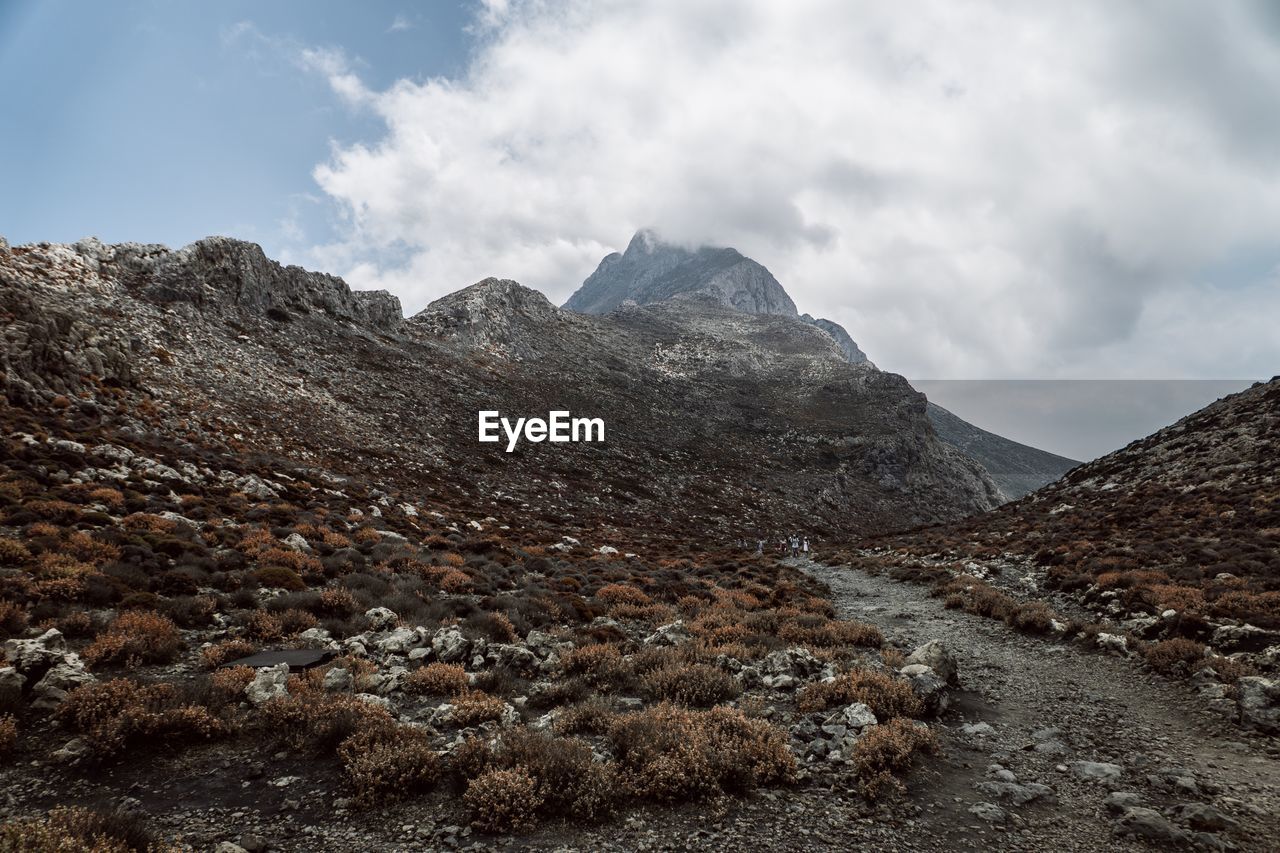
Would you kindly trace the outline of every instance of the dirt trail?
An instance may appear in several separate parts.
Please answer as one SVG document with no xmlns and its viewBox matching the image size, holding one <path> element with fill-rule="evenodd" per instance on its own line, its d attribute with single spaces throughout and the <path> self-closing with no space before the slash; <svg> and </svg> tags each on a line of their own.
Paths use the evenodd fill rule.
<svg viewBox="0 0 1280 853">
<path fill-rule="evenodd" d="M 1207 708 L 1189 688 L 1146 673 L 1129 661 L 1014 633 L 999 622 L 946 608 L 923 587 L 853 570 L 807 562 L 797 565 L 830 586 L 839 615 L 879 625 L 889 640 L 910 647 L 935 638 L 943 641 L 959 659 L 961 686 L 939 727 L 946 756 L 915 777 L 910 798 L 924 811 L 908 833 L 896 839 L 903 849 L 932 849 L 944 838 L 954 847 L 1050 850 L 1151 849 L 1147 844 L 1128 841 L 1112 834 L 1118 816 L 1103 804 L 1112 791 L 1135 792 L 1141 799 L 1135 804 L 1156 810 L 1191 804 L 1199 817 L 1190 821 L 1185 814 L 1167 823 L 1172 832 L 1212 831 L 1189 840 L 1204 849 L 1279 850 L 1280 846 L 1280 763 L 1275 742 L 1247 735 Z M 976 786 L 998 780 L 990 766 L 998 764 L 1011 773 L 1017 784 L 1039 783 L 1053 791 L 1020 807 Z M 1007 815 L 1005 823 L 985 821 L 968 810 L 979 801 L 997 804 Z M 1077 773 L 1116 773 L 1115 768 L 1077 767 L 1076 761 L 1120 765 L 1116 779 L 1079 779 Z M 965 724 L 989 723 L 991 733 L 965 732 Z M 1157 836 L 1167 828 L 1157 823 L 1149 832 Z"/>
</svg>

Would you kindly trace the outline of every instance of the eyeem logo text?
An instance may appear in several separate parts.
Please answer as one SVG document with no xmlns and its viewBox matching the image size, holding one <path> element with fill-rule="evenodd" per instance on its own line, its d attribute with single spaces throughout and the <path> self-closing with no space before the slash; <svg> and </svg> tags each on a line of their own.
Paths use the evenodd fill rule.
<svg viewBox="0 0 1280 853">
<path fill-rule="evenodd" d="M 605 424 L 601 418 L 572 418 L 570 412 L 562 410 L 550 411 L 547 419 L 537 418 L 518 418 L 514 423 L 495 410 L 483 410 L 478 412 L 478 440 L 483 443 L 496 443 L 502 441 L 505 433 L 507 453 L 513 452 L 522 436 L 526 441 L 537 443 L 547 441 L 555 443 L 574 442 L 604 442 Z"/>
</svg>

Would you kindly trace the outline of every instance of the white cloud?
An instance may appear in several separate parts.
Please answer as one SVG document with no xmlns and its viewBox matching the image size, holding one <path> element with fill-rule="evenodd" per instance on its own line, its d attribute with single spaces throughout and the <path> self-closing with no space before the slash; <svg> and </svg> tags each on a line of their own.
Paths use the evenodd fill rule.
<svg viewBox="0 0 1280 853">
<path fill-rule="evenodd" d="M 388 32 L 400 32 L 407 31 L 413 28 L 413 23 L 403 14 L 397 14 L 388 29 Z"/>
<path fill-rule="evenodd" d="M 803 309 L 842 322 L 878 365 L 914 376 L 1268 375 L 1280 361 L 1280 338 L 1259 325 L 1263 310 L 1276 308 L 1275 282 L 1202 282 L 1202 272 L 1238 252 L 1280 247 L 1280 134 L 1271 94 L 1280 89 L 1280 47 L 1263 5 L 1197 2 L 1044 4 L 735 0 L 547 3 L 488 0 L 478 12 L 479 40 L 473 64 L 462 79 L 402 80 L 384 91 L 369 91 L 343 55 L 319 50 L 304 59 L 348 102 L 366 105 L 386 122 L 386 134 L 374 143 L 337 148 L 314 177 L 348 212 L 345 241 L 315 251 L 361 286 L 388 286 L 411 308 L 489 275 L 510 276 L 563 302 L 607 251 L 623 248 L 636 228 L 652 224 L 672 240 L 733 245 L 770 267 Z M 1260 339 L 1237 347 L 1241 328 Z"/>
</svg>

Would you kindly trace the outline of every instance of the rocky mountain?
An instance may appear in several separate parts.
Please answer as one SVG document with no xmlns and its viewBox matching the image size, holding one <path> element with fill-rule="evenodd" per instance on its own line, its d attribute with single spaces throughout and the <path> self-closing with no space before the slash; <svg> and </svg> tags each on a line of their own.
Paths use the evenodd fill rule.
<svg viewBox="0 0 1280 853">
<path fill-rule="evenodd" d="M 588 314 L 606 314 L 627 303 L 652 304 L 680 296 L 701 295 L 746 313 L 775 315 L 794 319 L 822 330 L 833 340 L 843 358 L 853 364 L 873 365 L 841 324 L 799 313 L 782 286 L 764 267 L 733 249 L 704 247 L 693 250 L 663 242 L 652 230 L 642 230 L 633 237 L 625 252 L 609 254 L 564 305 L 566 309 Z M 984 466 L 1007 498 L 1017 498 L 1058 478 L 1077 463 L 1071 460 L 1015 442 L 976 427 L 932 403 L 928 408 L 929 421 L 941 439 Z"/>
<path fill-rule="evenodd" d="M 946 409 L 930 401 L 928 405 L 929 419 L 940 438 L 963 452 L 983 465 L 1004 494 L 1011 499 L 1019 498 L 1057 479 L 1080 463 L 1076 461 L 1010 440 L 970 424 Z"/>
<path fill-rule="evenodd" d="M 181 424 L 186 441 L 303 461 L 343 476 L 375 473 L 400 489 L 467 506 L 510 504 L 518 514 L 551 516 L 570 527 L 681 525 L 697 536 L 727 536 L 793 528 L 831 533 L 958 517 L 999 504 L 1000 492 L 981 467 L 934 437 L 924 399 L 900 377 L 847 361 L 831 335 L 779 313 L 743 313 L 712 292 L 682 292 L 679 299 L 625 307 L 604 318 L 560 309 L 517 283 L 490 279 L 439 300 L 406 322 L 388 294 L 353 292 L 338 278 L 274 264 L 255 245 L 213 237 L 174 252 L 155 246 L 81 244 L 24 246 L 0 254 L 0 309 L 7 314 L 3 388 L 11 403 L 37 408 L 60 396 L 83 401 L 88 416 L 154 432 L 135 415 L 142 402 L 166 424 Z M 477 413 L 481 408 L 534 417 L 556 408 L 606 420 L 604 444 L 523 444 L 512 453 L 476 444 Z M 760 296 L 782 303 L 759 267 Z"/>
<path fill-rule="evenodd" d="M 864 363 L 868 359 L 845 330 L 833 321 L 800 314 L 784 288 L 764 266 L 731 248 L 705 246 L 691 249 L 665 242 L 653 230 L 643 229 L 634 235 L 625 252 L 608 254 L 563 307 L 569 310 L 589 314 L 607 314 L 625 303 L 650 304 L 686 294 L 703 294 L 745 313 L 783 315 L 813 325 L 832 336 L 846 359 L 853 363 Z"/>
</svg>

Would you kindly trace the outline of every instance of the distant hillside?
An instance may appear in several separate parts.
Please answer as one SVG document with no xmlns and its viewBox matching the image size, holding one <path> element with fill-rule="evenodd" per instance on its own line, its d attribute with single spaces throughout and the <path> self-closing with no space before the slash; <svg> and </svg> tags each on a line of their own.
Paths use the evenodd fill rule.
<svg viewBox="0 0 1280 853">
<path fill-rule="evenodd" d="M 931 402 L 928 405 L 928 416 L 940 438 L 958 448 L 983 465 L 1008 498 L 1019 498 L 1057 479 L 1081 463 L 1000 436 L 970 424 L 944 408 Z"/>
</svg>

